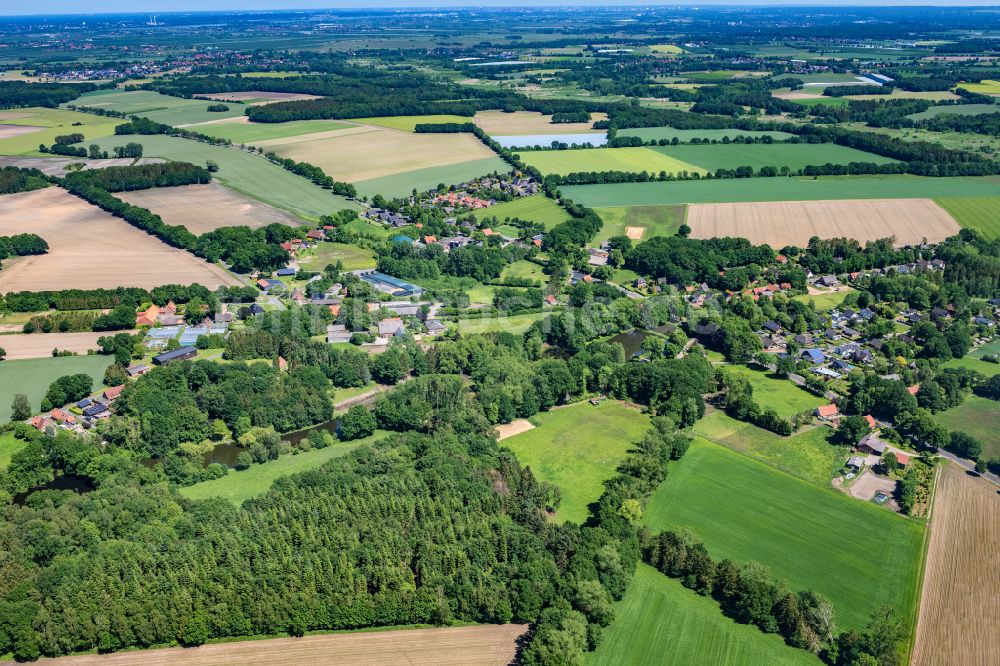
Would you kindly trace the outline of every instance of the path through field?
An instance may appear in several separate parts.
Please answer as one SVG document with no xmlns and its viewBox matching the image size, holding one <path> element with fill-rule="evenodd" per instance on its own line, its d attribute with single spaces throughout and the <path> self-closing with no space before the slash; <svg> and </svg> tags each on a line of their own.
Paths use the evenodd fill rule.
<svg viewBox="0 0 1000 666">
<path fill-rule="evenodd" d="M 463 627 L 315 635 L 299 638 L 286 638 L 205 645 L 195 648 L 171 648 L 100 655 L 87 655 L 38 660 L 36 664 L 54 666 L 205 666 L 261 664 L 275 665 L 330 664 L 350 664 L 354 666 L 434 666 L 458 665 L 505 666 L 514 660 L 517 640 L 527 629 L 527 625 L 483 625 Z"/>
<path fill-rule="evenodd" d="M 993 485 L 950 463 L 944 463 L 931 515 L 930 536 L 914 653 L 911 663 L 915 666 L 936 666 L 942 664 L 962 664 L 966 666 L 984 666 L 995 663 L 1000 649 L 1000 634 L 997 630 L 1000 606 L 1000 496 Z"/>
</svg>

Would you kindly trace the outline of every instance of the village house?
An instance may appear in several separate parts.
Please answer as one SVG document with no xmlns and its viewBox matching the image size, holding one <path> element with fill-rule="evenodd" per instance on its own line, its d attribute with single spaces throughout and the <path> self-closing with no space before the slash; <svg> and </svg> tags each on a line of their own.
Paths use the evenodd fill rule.
<svg viewBox="0 0 1000 666">
<path fill-rule="evenodd" d="M 830 404 L 818 406 L 814 411 L 814 415 L 820 419 L 826 421 L 832 421 L 839 418 L 839 410 L 836 404 Z"/>
</svg>

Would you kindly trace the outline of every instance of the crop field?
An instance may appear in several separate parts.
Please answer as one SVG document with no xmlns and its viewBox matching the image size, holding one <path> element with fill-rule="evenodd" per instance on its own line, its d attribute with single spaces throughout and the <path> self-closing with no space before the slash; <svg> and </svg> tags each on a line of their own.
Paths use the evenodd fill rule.
<svg viewBox="0 0 1000 666">
<path fill-rule="evenodd" d="M 596 651 L 588 655 L 587 663 L 593 666 L 659 666 L 665 664 L 682 664 L 686 666 L 769 666 L 820 665 L 820 660 L 807 651 L 790 647 L 776 634 L 765 634 L 753 625 L 739 624 L 723 615 L 717 602 L 683 587 L 680 581 L 670 578 L 645 564 L 640 564 L 624 597 L 617 606 L 613 623 L 604 630 L 601 642 Z"/>
<path fill-rule="evenodd" d="M 319 99 L 321 96 L 299 93 L 266 91 L 255 90 L 251 91 L 244 91 L 209 93 L 193 96 L 197 99 L 205 99 L 240 102 L 246 105 L 263 104 L 281 101 L 296 101 L 314 99 Z"/>
<path fill-rule="evenodd" d="M 330 120 L 310 120 L 292 121 L 285 123 L 252 123 L 245 115 L 220 122 L 203 123 L 192 129 L 202 134 L 230 140 L 235 144 L 248 144 L 303 135 L 351 128 L 356 126 L 341 122 Z"/>
<path fill-rule="evenodd" d="M 637 206 L 606 208 L 596 209 L 604 224 L 594 241 L 595 245 L 614 236 L 626 235 L 627 228 L 642 229 L 641 241 L 656 236 L 670 236 L 675 234 L 681 225 L 685 222 L 687 211 L 685 206 Z"/>
<path fill-rule="evenodd" d="M 131 165 L 136 161 L 130 158 L 89 159 L 77 158 L 43 157 L 0 157 L 0 168 L 11 166 L 28 169 L 37 169 L 48 175 L 62 177 L 66 175 L 65 167 L 70 164 L 84 164 L 86 169 L 103 168 L 111 166 L 126 166 Z M 137 163 L 143 164 L 162 162 L 160 158 L 140 158 Z"/>
<path fill-rule="evenodd" d="M 990 95 L 1000 95 L 1000 81 L 987 79 L 977 83 L 963 83 L 956 86 L 974 93 Z"/>
<path fill-rule="evenodd" d="M 0 292 L 106 288 L 129 286 L 149 288 L 166 284 L 201 284 L 211 289 L 224 285 L 239 285 L 239 280 L 221 268 L 165 243 L 59 188 L 51 187 L 46 189 L 0 197 L 0 235 L 36 233 L 48 242 L 48 254 L 6 260 L 0 275 Z"/>
<path fill-rule="evenodd" d="M 1000 614 L 1000 598 L 994 585 L 1000 561 L 1000 551 L 995 547 L 1000 541 L 1000 499 L 994 486 L 982 479 L 972 477 L 955 465 L 947 463 L 941 471 L 931 517 L 930 536 L 913 660 L 914 666 L 931 666 L 944 663 L 979 664 L 993 663 L 1000 648 L 1000 634 L 996 630 L 996 621 Z"/>
<path fill-rule="evenodd" d="M 974 350 L 960 359 L 953 359 L 944 363 L 942 367 L 963 367 L 975 370 L 988 377 L 1000 373 L 1000 364 L 982 360 L 984 356 L 1000 353 L 1000 341 L 995 341 Z"/>
<path fill-rule="evenodd" d="M 821 72 L 820 73 L 810 74 L 791 73 L 775 77 L 774 80 L 779 81 L 786 79 L 797 79 L 803 82 L 803 84 L 814 85 L 854 83 L 859 84 L 864 83 L 858 80 L 857 75 L 849 73 Z"/>
<path fill-rule="evenodd" d="M 823 488 L 829 488 L 831 479 L 843 464 L 846 448 L 833 445 L 827 440 L 832 430 L 825 427 L 811 427 L 789 437 L 783 437 L 750 424 L 733 419 L 722 411 L 712 411 L 695 424 L 694 432 L 705 439 L 752 457 L 780 470 L 803 479 Z"/>
<path fill-rule="evenodd" d="M 436 115 L 412 116 L 396 116 L 350 119 L 349 122 L 354 123 L 377 126 L 410 132 L 414 132 L 416 124 L 470 123 L 474 119 L 470 117 L 442 114 Z"/>
<path fill-rule="evenodd" d="M 1000 237 L 1000 196 L 993 197 L 939 197 L 934 200 L 944 209 L 964 228 L 974 229 L 990 240 Z"/>
<path fill-rule="evenodd" d="M 122 122 L 118 119 L 102 117 L 90 114 L 59 109 L 34 107 L 0 112 L 0 124 L 32 127 L 39 128 L 31 132 L 5 136 L 0 133 L 0 155 L 40 155 L 38 151 L 39 143 L 49 145 L 55 142 L 55 136 L 76 133 L 83 134 L 87 141 L 97 138 L 112 135 L 116 125 Z"/>
<path fill-rule="evenodd" d="M 294 637 L 214 643 L 199 646 L 195 649 L 180 647 L 102 654 L 90 654 L 39 660 L 45 666 L 133 666 L 140 663 L 146 666 L 213 666 L 221 664 L 350 664 L 358 666 L 393 666 L 400 663 L 415 666 L 437 666 L 443 664 L 461 664 L 469 666 L 506 666 L 514 661 L 520 637 L 528 630 L 527 625 L 506 624 L 450 627 L 390 629 L 317 634 Z"/>
<path fill-rule="evenodd" d="M 254 229 L 274 223 L 296 226 L 302 225 L 302 220 L 288 212 L 243 195 L 216 182 L 211 183 L 149 189 L 118 193 L 117 197 L 134 205 L 146 208 L 160 216 L 166 224 L 182 225 L 197 236 L 222 227 L 243 225 Z"/>
<path fill-rule="evenodd" d="M 511 113 L 495 110 L 477 112 L 474 118 L 474 123 L 491 135 L 505 136 L 514 135 L 559 134 L 572 134 L 592 131 L 592 126 L 595 121 L 606 119 L 607 115 L 603 113 L 591 113 L 591 122 L 571 123 L 551 123 L 552 116 L 530 111 L 518 111 Z"/>
<path fill-rule="evenodd" d="M 907 116 L 910 120 L 922 120 L 936 117 L 942 115 L 962 115 L 960 116 L 1000 113 L 1000 106 L 993 104 L 965 104 L 961 105 L 952 105 L 932 107 L 925 111 Z"/>
<path fill-rule="evenodd" d="M 304 178 L 290 172 L 258 155 L 232 148 L 226 148 L 190 140 L 158 135 L 152 136 L 132 137 L 144 145 L 144 155 L 203 165 L 209 160 L 216 162 L 220 168 L 213 178 L 238 191 L 270 204 L 287 210 L 309 219 L 315 219 L 345 208 L 358 208 L 355 204 L 342 197 L 334 195 Z M 113 146 L 122 144 L 124 137 L 110 137 L 96 142 L 104 149 L 111 151 Z"/>
<path fill-rule="evenodd" d="M 493 156 L 455 163 L 443 166 L 429 167 L 361 181 L 354 183 L 360 196 L 380 194 L 387 197 L 400 197 L 409 195 L 414 188 L 419 192 L 434 189 L 440 184 L 450 185 L 464 182 L 470 179 L 494 173 L 506 173 L 510 171 L 510 165 L 497 156 Z"/>
<path fill-rule="evenodd" d="M 731 179 L 722 181 L 704 180 L 698 181 L 633 183 L 569 186 L 560 189 L 567 197 L 583 205 L 596 208 L 636 205 L 659 205 L 670 204 L 871 199 L 959 197 L 987 197 L 1000 196 L 1000 183 L 989 178 L 938 178 L 907 176 L 847 176 L 849 177 Z"/>
<path fill-rule="evenodd" d="M 589 514 L 588 505 L 598 499 L 603 489 L 603 482 L 615 475 L 617 467 L 633 446 L 641 440 L 649 426 L 649 417 L 635 409 L 613 401 L 606 401 L 597 406 L 584 402 L 538 414 L 530 419 L 535 428 L 505 440 L 504 445 L 513 450 L 522 464 L 529 467 L 538 479 L 552 483 L 562 490 L 562 502 L 552 518 L 559 522 L 584 522 Z"/>
<path fill-rule="evenodd" d="M 846 165 L 852 162 L 869 162 L 879 164 L 894 163 L 894 160 L 851 148 L 832 144 L 736 144 L 686 145 L 659 147 L 654 149 L 674 159 L 712 171 L 722 168 L 734 168 L 740 166 L 752 166 L 755 170 L 765 166 L 784 167 L 797 171 L 809 165 L 840 164 Z"/>
<path fill-rule="evenodd" d="M 973 395 L 966 398 L 964 402 L 957 406 L 934 414 L 934 420 L 951 431 L 955 430 L 964 432 L 980 440 L 983 445 L 983 452 L 982 457 L 987 459 L 1000 457 L 1000 432 L 997 427 L 1000 423 L 1000 402 Z M 996 367 L 994 374 L 1000 370 L 1000 365 L 990 364 Z"/>
<path fill-rule="evenodd" d="M 278 478 L 320 467 L 328 461 L 347 455 L 359 447 L 371 443 L 386 436 L 386 432 L 379 432 L 364 439 L 346 443 L 336 443 L 323 449 L 314 449 L 296 454 L 287 454 L 267 462 L 253 465 L 244 471 L 230 470 L 226 476 L 199 483 L 179 489 L 180 493 L 189 499 L 198 500 L 219 497 L 226 499 L 239 506 L 247 499 L 265 493 Z"/>
<path fill-rule="evenodd" d="M 0 335 L 0 345 L 6 352 L 6 360 L 13 360 L 51 357 L 53 349 L 63 350 L 85 355 L 91 350 L 99 350 L 97 339 L 108 334 L 105 332 L 77 332 L 73 333 L 40 333 L 26 334 L 20 333 Z"/>
<path fill-rule="evenodd" d="M 524 151 L 519 154 L 525 163 L 538 169 L 543 173 L 564 175 L 575 172 L 593 172 L 610 171 L 639 172 L 644 171 L 658 173 L 662 171 L 675 174 L 683 171 L 704 174 L 704 169 L 669 156 L 658 149 L 642 147 L 629 147 L 625 148 L 614 148 L 563 150 Z"/>
<path fill-rule="evenodd" d="M 302 253 L 298 257 L 298 262 L 304 269 L 312 271 L 322 271 L 328 264 L 334 264 L 338 261 L 342 262 L 344 270 L 350 271 L 368 268 L 374 268 L 376 264 L 375 256 L 370 250 L 357 246 L 340 243 L 322 242 L 315 248 Z"/>
<path fill-rule="evenodd" d="M 689 207 L 687 224 L 692 228 L 691 238 L 743 237 L 755 244 L 767 244 L 776 249 L 790 245 L 805 246 L 813 235 L 823 238 L 849 237 L 863 242 L 894 236 L 896 246 L 919 244 L 924 238 L 933 244 L 955 234 L 961 229 L 947 212 L 929 199 L 898 199 L 894 200 L 858 200 L 782 202 L 728 204 L 697 204 Z"/>
<path fill-rule="evenodd" d="M 646 128 L 624 129 L 617 132 L 618 137 L 639 137 L 645 141 L 656 140 L 672 140 L 676 138 L 681 143 L 688 143 L 693 139 L 721 140 L 727 137 L 732 139 L 738 136 L 752 137 L 770 136 L 776 140 L 782 140 L 794 136 L 787 133 L 775 131 L 753 131 L 734 129 L 677 129 L 670 127 L 659 127 L 655 128 Z"/>
<path fill-rule="evenodd" d="M 543 195 L 534 195 L 529 197 L 521 197 L 508 202 L 500 203 L 487 209 L 476 212 L 477 218 L 481 220 L 490 217 L 496 217 L 501 224 L 508 218 L 517 218 L 538 223 L 549 229 L 569 219 L 569 215 L 556 201 Z"/>
<path fill-rule="evenodd" d="M 114 361 L 110 356 L 89 355 L 75 356 L 53 357 L 19 360 L 10 360 L 0 361 L 0 422 L 8 422 L 11 414 L 10 407 L 16 393 L 23 393 L 27 395 L 34 410 L 39 410 L 41 401 L 51 383 L 61 376 L 81 373 L 89 375 L 94 381 L 94 390 L 103 386 L 103 377 L 105 369 Z M 7 336 L 0 336 L 0 346 L 5 346 Z"/>
<path fill-rule="evenodd" d="M 697 438 L 685 457 L 671 469 L 670 475 L 654 494 L 643 519 L 650 530 L 690 529 L 716 559 L 728 558 L 740 563 L 752 559 L 768 567 L 772 574 L 787 581 L 793 590 L 814 590 L 829 598 L 833 606 L 835 623 L 842 629 L 865 627 L 870 612 L 885 604 L 898 611 L 902 620 L 911 627 L 916 603 L 924 528 L 917 522 L 796 478 L 740 454 Z"/>
<path fill-rule="evenodd" d="M 75 105 L 105 109 L 148 118 L 153 121 L 175 126 L 188 125 L 244 115 L 245 109 L 243 105 L 231 104 L 228 111 L 218 112 L 211 112 L 206 109 L 214 102 L 202 99 L 186 99 L 165 95 L 152 91 L 135 91 L 101 90 L 85 94 L 73 102 Z M 125 121 L 118 119 L 112 119 L 116 125 Z"/>
</svg>

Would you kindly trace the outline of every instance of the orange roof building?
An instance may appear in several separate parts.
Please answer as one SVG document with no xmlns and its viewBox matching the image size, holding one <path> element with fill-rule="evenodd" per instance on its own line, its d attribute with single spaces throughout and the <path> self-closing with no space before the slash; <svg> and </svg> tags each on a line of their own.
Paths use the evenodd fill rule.
<svg viewBox="0 0 1000 666">
<path fill-rule="evenodd" d="M 147 326 L 151 327 L 155 324 L 160 311 L 158 307 L 153 305 L 146 310 L 138 314 L 136 318 L 136 327 Z"/>
<path fill-rule="evenodd" d="M 831 419 L 839 416 L 839 410 L 836 404 L 823 405 L 816 408 L 815 415 L 822 419 Z"/>
</svg>

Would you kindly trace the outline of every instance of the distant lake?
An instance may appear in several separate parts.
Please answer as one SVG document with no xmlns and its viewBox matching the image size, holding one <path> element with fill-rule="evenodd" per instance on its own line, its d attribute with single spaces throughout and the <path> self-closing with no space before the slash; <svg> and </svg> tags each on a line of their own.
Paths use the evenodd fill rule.
<svg viewBox="0 0 1000 666">
<path fill-rule="evenodd" d="M 575 144 L 581 145 L 587 143 L 595 147 L 607 145 L 607 133 L 563 134 L 546 134 L 511 136 L 492 136 L 491 138 L 498 142 L 503 148 L 528 148 L 536 146 L 550 147 L 552 142 L 556 141 L 570 145 Z"/>
</svg>

